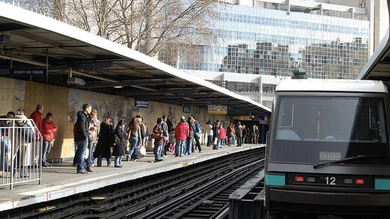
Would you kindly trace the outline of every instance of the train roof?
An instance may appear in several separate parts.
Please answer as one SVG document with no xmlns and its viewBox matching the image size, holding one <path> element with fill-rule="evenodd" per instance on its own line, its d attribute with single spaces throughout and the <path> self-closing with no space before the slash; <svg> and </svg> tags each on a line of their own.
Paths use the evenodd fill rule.
<svg viewBox="0 0 390 219">
<path fill-rule="evenodd" d="M 285 91 L 303 91 L 326 92 L 358 92 L 381 93 L 388 93 L 387 88 L 381 81 L 363 80 L 347 80 L 325 79 L 285 79 L 278 84 L 276 88 L 276 92 Z"/>
</svg>

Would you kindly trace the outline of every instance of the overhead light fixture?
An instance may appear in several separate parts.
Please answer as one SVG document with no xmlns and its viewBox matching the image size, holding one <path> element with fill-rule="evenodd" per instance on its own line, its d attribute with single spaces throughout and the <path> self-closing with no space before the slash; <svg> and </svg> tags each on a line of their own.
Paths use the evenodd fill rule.
<svg viewBox="0 0 390 219">
<path fill-rule="evenodd" d="M 124 88 L 124 86 L 114 86 L 115 90 L 116 89 Z"/>
<path fill-rule="evenodd" d="M 83 79 L 74 77 L 70 77 L 72 78 L 68 78 L 67 83 L 67 84 L 71 85 L 84 86 L 86 83 Z"/>
</svg>

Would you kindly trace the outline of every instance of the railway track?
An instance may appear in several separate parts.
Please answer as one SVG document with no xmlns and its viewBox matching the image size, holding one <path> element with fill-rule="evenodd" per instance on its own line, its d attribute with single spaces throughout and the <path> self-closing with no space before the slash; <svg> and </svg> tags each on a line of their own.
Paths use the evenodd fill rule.
<svg viewBox="0 0 390 219">
<path fill-rule="evenodd" d="M 163 173 L 123 183 L 51 202 L 33 205 L 23 208 L 1 213 L 0 217 L 5 218 L 116 218 L 184 218 L 197 216 L 199 218 L 222 218 L 228 211 L 229 194 L 245 182 L 245 177 L 249 177 L 253 173 L 262 168 L 262 160 L 264 156 L 264 148 L 259 148 L 232 154 L 176 170 Z"/>
</svg>

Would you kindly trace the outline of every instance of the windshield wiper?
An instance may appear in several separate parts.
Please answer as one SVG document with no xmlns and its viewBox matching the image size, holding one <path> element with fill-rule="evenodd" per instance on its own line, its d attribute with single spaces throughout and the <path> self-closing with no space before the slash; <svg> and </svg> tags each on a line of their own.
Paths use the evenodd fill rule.
<svg viewBox="0 0 390 219">
<path fill-rule="evenodd" d="M 356 155 L 358 156 L 349 157 L 344 159 L 331 161 L 326 162 L 322 163 L 320 163 L 313 165 L 314 170 L 315 169 L 321 166 L 325 166 L 326 165 L 342 163 L 347 161 L 356 160 L 364 159 L 369 158 L 375 158 L 384 157 L 388 157 L 388 155 Z"/>
</svg>

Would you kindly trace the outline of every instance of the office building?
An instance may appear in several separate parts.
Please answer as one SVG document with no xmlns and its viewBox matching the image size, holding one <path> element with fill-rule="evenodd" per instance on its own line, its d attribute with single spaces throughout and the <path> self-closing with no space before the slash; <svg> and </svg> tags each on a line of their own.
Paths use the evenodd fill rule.
<svg viewBox="0 0 390 219">
<path fill-rule="evenodd" d="M 219 43 L 210 47 L 200 46 L 199 62 L 195 65 L 182 60 L 176 65 L 180 68 L 233 91 L 248 96 L 270 108 L 272 101 L 272 94 L 277 83 L 284 78 L 291 77 L 293 69 L 299 66 L 304 68 L 308 78 L 340 79 L 355 79 L 373 52 L 386 26 L 380 23 L 388 20 L 379 17 L 379 9 L 384 13 L 384 1 L 362 0 L 355 1 L 309 0 L 269 0 L 265 1 L 251 0 L 229 0 L 226 5 L 221 4 L 218 9 L 219 19 L 213 28 L 219 35 Z"/>
</svg>

